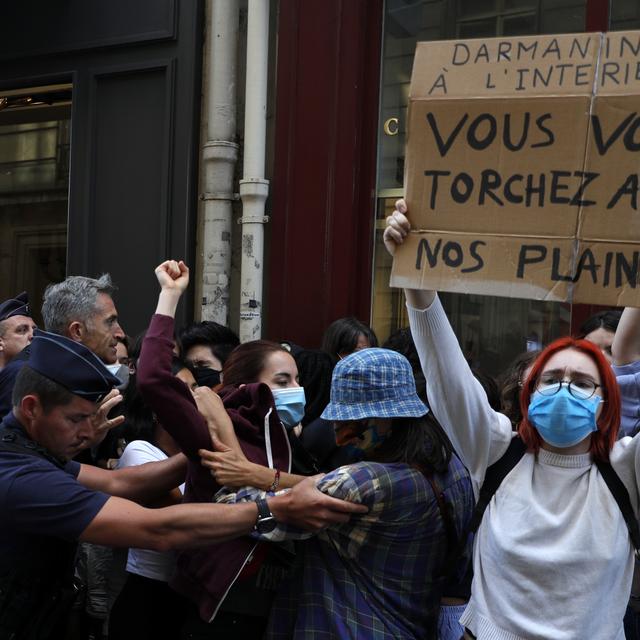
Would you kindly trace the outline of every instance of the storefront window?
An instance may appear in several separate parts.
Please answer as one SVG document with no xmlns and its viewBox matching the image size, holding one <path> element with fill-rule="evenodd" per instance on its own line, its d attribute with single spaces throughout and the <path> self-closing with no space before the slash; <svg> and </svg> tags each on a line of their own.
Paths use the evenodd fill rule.
<svg viewBox="0 0 640 640">
<path fill-rule="evenodd" d="M 64 279 L 66 264 L 71 88 L 68 84 L 24 90 L 0 92 L 0 274 L 0 301 L 26 290 L 29 294 L 33 310 L 38 323 L 42 295 L 47 284 Z"/>
<path fill-rule="evenodd" d="M 640 29 L 640 3 L 636 0 L 611 0 L 610 15 L 610 25 L 611 30 L 625 30 Z"/>
<path fill-rule="evenodd" d="M 405 128 L 409 86 L 415 46 L 418 41 L 478 37 L 509 36 L 542 33 L 580 32 L 585 29 L 586 0 L 386 0 L 385 16 L 378 156 L 378 202 L 374 270 L 372 324 L 382 341 L 395 329 L 408 325 L 402 295 L 388 286 L 392 262 L 381 243 L 386 216 L 392 211 L 395 200 L 403 195 Z M 518 354 L 528 348 L 535 348 L 570 332 L 571 305 L 517 299 L 443 293 L 441 297 L 469 361 L 489 374 L 497 374 Z"/>
<path fill-rule="evenodd" d="M 482 0 L 478 2 L 471 0 L 460 0 L 457 16 L 457 37 L 464 38 L 490 37 L 496 35 L 518 35 L 535 33 L 537 29 L 537 10 L 538 0 Z"/>
</svg>

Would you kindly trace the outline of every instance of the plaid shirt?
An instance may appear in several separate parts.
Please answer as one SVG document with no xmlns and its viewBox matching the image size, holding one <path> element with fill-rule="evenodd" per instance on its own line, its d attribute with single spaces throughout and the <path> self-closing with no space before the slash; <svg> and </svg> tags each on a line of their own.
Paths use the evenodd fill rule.
<svg viewBox="0 0 640 640">
<path fill-rule="evenodd" d="M 368 505 L 370 511 L 362 516 L 353 516 L 348 524 L 336 525 L 301 543 L 292 576 L 281 588 L 273 607 L 266 639 L 384 639 L 413 638 L 424 640 L 437 616 L 441 586 L 439 579 L 448 549 L 443 521 L 430 484 L 421 473 L 404 464 L 386 464 L 362 462 L 340 468 L 322 478 L 317 485 L 319 489 L 332 496 Z M 455 455 L 446 474 L 433 476 L 436 484 L 444 493 L 459 535 L 473 510 L 474 500 L 468 474 Z M 301 531 L 279 524 L 275 531 L 259 537 L 273 541 L 309 537 Z M 223 501 L 255 499 L 261 491 L 246 488 L 226 497 Z"/>
</svg>

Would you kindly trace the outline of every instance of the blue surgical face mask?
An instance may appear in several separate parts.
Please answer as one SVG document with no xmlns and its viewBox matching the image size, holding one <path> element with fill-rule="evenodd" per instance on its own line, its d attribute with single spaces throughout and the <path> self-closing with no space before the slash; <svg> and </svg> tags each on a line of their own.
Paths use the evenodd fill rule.
<svg viewBox="0 0 640 640">
<path fill-rule="evenodd" d="M 109 365 L 104 366 L 115 376 L 119 379 L 121 384 L 116 387 L 118 390 L 123 391 L 126 389 L 129 383 L 130 373 L 129 366 L 124 364 L 117 363 Z"/>
<path fill-rule="evenodd" d="M 563 448 L 570 447 L 580 442 L 591 433 L 597 431 L 596 414 L 599 405 L 602 399 L 595 395 L 588 398 L 578 398 L 570 394 L 568 389 L 564 384 L 559 391 L 553 395 L 544 395 L 539 392 L 533 394 L 528 410 L 528 418 L 535 427 L 543 440 L 553 446 Z"/>
<path fill-rule="evenodd" d="M 288 387 L 290 388 L 272 389 L 272 393 L 279 419 L 288 428 L 292 428 L 298 425 L 304 416 L 304 412 L 306 401 L 303 387 Z"/>
</svg>

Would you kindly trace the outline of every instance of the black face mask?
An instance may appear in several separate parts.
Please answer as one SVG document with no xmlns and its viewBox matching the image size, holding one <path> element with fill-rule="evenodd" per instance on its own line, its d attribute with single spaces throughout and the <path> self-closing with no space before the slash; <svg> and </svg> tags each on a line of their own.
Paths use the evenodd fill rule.
<svg viewBox="0 0 640 640">
<path fill-rule="evenodd" d="M 207 367 L 197 367 L 192 370 L 198 386 L 200 386 L 212 388 L 216 386 L 220 383 L 220 371 Z"/>
</svg>

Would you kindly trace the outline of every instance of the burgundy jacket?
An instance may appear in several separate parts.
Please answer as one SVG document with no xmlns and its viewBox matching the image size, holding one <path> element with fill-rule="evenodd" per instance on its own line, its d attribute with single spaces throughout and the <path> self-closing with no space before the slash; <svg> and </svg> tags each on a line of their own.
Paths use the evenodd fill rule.
<svg viewBox="0 0 640 640">
<path fill-rule="evenodd" d="M 220 488 L 209 471 L 201 465 L 197 450 L 213 448 L 206 422 L 198 410 L 188 387 L 171 373 L 174 319 L 168 316 L 154 314 L 143 342 L 137 369 L 137 383 L 144 400 L 155 413 L 163 427 L 174 439 L 188 458 L 188 465 L 183 502 L 211 502 L 214 495 Z M 171 584 L 174 589 L 197 603 L 202 620 L 211 621 L 229 590 L 249 559 L 257 543 L 247 535 L 231 541 L 198 549 L 181 551 L 178 557 L 176 574 Z M 235 431 L 245 456 L 251 461 L 285 471 L 290 471 L 291 455 L 287 434 L 277 415 L 271 391 L 266 384 L 246 384 L 240 389 L 229 387 L 222 390 L 220 395 L 234 425 Z"/>
</svg>

